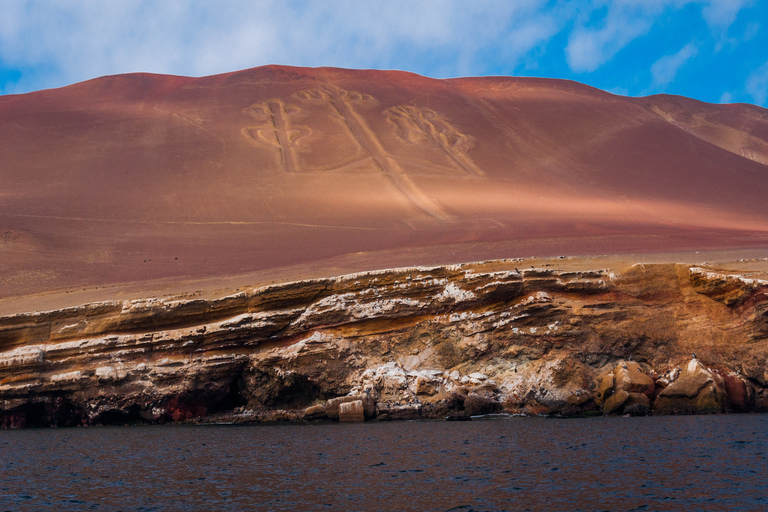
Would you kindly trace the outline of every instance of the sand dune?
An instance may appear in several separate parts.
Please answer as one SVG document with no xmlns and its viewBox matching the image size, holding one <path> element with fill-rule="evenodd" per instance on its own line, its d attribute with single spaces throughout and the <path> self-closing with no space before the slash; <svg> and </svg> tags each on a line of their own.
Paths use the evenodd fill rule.
<svg viewBox="0 0 768 512">
<path fill-rule="evenodd" d="M 288 268 L 331 268 L 339 258 L 377 268 L 477 259 L 545 255 L 749 248 L 768 247 L 768 111 L 751 105 L 711 105 L 680 97 L 624 98 L 569 81 L 500 77 L 435 80 L 403 72 L 267 67 L 202 78 L 138 74 L 104 77 L 63 88 L 0 98 L 0 297 L 162 279 L 200 279 Z"/>
</svg>

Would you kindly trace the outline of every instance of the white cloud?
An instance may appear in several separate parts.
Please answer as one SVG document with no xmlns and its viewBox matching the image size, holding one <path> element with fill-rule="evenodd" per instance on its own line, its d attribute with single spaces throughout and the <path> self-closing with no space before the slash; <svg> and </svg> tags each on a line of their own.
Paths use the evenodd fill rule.
<svg viewBox="0 0 768 512">
<path fill-rule="evenodd" d="M 71 0 L 64 2 L 4 0 L 0 3 L 0 62 L 7 67 L 27 68 L 36 67 L 49 75 L 47 85 L 61 85 L 102 75 L 138 71 L 193 75 L 213 74 L 272 63 L 311 66 L 406 68 L 422 73 L 443 76 L 484 73 L 484 62 L 477 57 L 485 52 L 502 59 L 512 71 L 529 51 L 544 44 L 564 26 L 567 20 L 556 19 L 544 0 L 481 0 L 469 3 L 461 0 L 438 0 L 419 2 L 400 0 L 357 0 L 315 1 L 223 0 L 218 2 L 170 0 Z"/>
<path fill-rule="evenodd" d="M 548 46 L 553 37 L 569 29 L 565 57 L 572 71 L 587 72 L 599 68 L 632 41 L 647 33 L 662 13 L 695 2 L 710 25 L 720 27 L 730 24 L 749 0 L 578 0 L 570 2 L 539 0 L 427 0 L 416 2 L 409 0 L 220 0 L 216 2 L 205 0 L 0 0 L 0 68 L 22 70 L 15 92 L 60 85 L 108 74 L 142 71 L 197 76 L 237 70 L 272 63 L 302 66 L 331 66 L 405 69 L 436 77 L 484 74 L 536 68 L 535 58 L 554 51 Z"/>
<path fill-rule="evenodd" d="M 753 0 L 625 0 L 601 1 L 597 0 L 583 5 L 575 27 L 571 34 L 565 51 L 568 64 L 571 70 L 578 73 L 594 71 L 610 60 L 622 49 L 634 40 L 646 34 L 661 15 L 669 9 L 680 9 L 686 5 L 693 3 L 701 6 L 701 13 L 708 25 L 713 29 L 724 31 L 733 23 L 741 10 L 751 4 Z M 588 23 L 596 11 L 599 15 L 601 9 L 606 11 L 604 18 L 598 16 L 599 24 Z"/>
<path fill-rule="evenodd" d="M 715 27 L 723 29 L 727 29 L 735 20 L 738 14 L 743 8 L 748 6 L 753 3 L 753 0 L 708 0 L 702 10 L 702 15 L 710 27 Z"/>
<path fill-rule="evenodd" d="M 723 104 L 732 103 L 733 101 L 733 95 L 729 91 L 725 91 L 721 96 L 719 102 L 719 103 Z"/>
<path fill-rule="evenodd" d="M 745 87 L 745 91 L 751 95 L 756 104 L 763 106 L 768 98 L 768 60 L 763 65 L 756 69 L 748 78 Z"/>
<path fill-rule="evenodd" d="M 569 67 L 576 72 L 592 72 L 612 58 L 631 41 L 648 32 L 656 18 L 670 4 L 679 4 L 679 1 L 650 0 L 642 2 L 630 0 L 617 0 L 607 3 L 605 16 L 597 27 L 589 26 L 586 22 L 597 8 L 603 7 L 603 2 L 596 2 L 583 11 L 576 27 L 571 34 L 566 49 L 566 57 Z"/>
<path fill-rule="evenodd" d="M 756 22 L 753 22 L 748 24 L 740 41 L 750 41 L 758 35 L 760 31 L 760 24 Z"/>
<path fill-rule="evenodd" d="M 652 80 L 654 84 L 664 86 L 674 81 L 677 72 L 687 61 L 698 53 L 698 49 L 693 43 L 689 43 L 680 50 L 674 54 L 665 56 L 657 60 L 651 67 Z"/>
</svg>

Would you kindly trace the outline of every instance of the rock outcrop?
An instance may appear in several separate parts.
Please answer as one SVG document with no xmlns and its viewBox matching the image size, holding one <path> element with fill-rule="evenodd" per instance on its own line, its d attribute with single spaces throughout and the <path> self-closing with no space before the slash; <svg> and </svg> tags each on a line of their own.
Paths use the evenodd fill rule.
<svg viewBox="0 0 768 512">
<path fill-rule="evenodd" d="M 595 400 L 602 408 L 604 414 L 613 414 L 646 415 L 653 411 L 660 414 L 682 414 L 736 412 L 751 411 L 755 404 L 755 389 L 749 381 L 735 372 L 729 372 L 724 376 L 716 369 L 709 368 L 696 358 L 692 358 L 682 369 L 678 365 L 660 377 L 654 370 L 648 371 L 636 362 L 621 361 L 611 373 L 606 374 L 601 378 L 595 394 Z"/>
<path fill-rule="evenodd" d="M 727 396 L 725 390 L 724 380 L 716 373 L 709 370 L 696 359 L 692 359 L 679 374 L 679 376 L 663 389 L 655 402 L 656 409 L 662 412 L 672 413 L 709 412 L 722 412 L 727 404 Z"/>
<path fill-rule="evenodd" d="M 655 382 L 642 368 L 638 363 L 630 361 L 623 361 L 616 366 L 614 370 L 603 377 L 600 381 L 596 395 L 597 405 L 602 405 L 603 413 L 608 414 L 618 412 L 634 415 L 646 415 L 650 409 L 650 400 L 653 396 L 655 389 Z"/>
<path fill-rule="evenodd" d="M 768 409 L 767 335 L 768 329 L 768 286 L 766 282 L 687 265 L 637 265 L 617 274 L 609 270 L 567 271 L 547 267 L 516 270 L 514 259 L 462 265 L 404 268 L 266 286 L 213 300 L 171 299 L 102 302 L 53 311 L 0 317 L 0 424 L 7 427 L 142 423 L 227 419 L 231 421 L 404 419 L 442 417 L 457 419 L 483 414 L 693 413 Z M 694 350 L 699 357 L 688 362 Z"/>
<path fill-rule="evenodd" d="M 353 400 L 355 401 L 344 402 L 339 405 L 339 421 L 344 422 L 361 422 L 365 420 L 364 409 L 362 400 Z"/>
</svg>

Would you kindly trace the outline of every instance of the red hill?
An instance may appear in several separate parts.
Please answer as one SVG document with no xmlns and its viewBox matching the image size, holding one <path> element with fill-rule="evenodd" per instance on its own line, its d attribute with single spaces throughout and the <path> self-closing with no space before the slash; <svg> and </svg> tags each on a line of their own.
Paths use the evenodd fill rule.
<svg viewBox="0 0 768 512">
<path fill-rule="evenodd" d="M 58 89 L 0 98 L 0 297 L 163 278 L 180 279 L 215 277 L 301 265 L 306 268 L 381 267 L 540 254 L 593 254 L 768 246 L 768 110 L 749 105 L 714 105 L 673 96 L 620 97 L 573 82 L 546 79 L 498 77 L 437 80 L 402 72 L 268 67 L 200 78 L 137 74 L 105 77 Z"/>
</svg>

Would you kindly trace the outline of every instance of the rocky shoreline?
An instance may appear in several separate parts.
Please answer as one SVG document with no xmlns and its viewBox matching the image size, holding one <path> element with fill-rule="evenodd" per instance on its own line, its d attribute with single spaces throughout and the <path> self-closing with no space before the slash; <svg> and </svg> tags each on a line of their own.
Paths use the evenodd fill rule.
<svg viewBox="0 0 768 512">
<path fill-rule="evenodd" d="M 675 414 L 768 411 L 768 345 L 768 281 L 694 265 L 676 264 L 635 265 L 619 273 L 609 269 L 561 270 L 546 266 L 518 269 L 521 260 L 501 260 L 460 265 L 401 268 L 259 287 L 213 300 L 182 298 L 109 301 L 52 311 L 0 316 L 0 427 L 29 427 L 186 422 L 340 421 L 434 419 L 459 420 L 492 413 L 571 416 L 598 414 Z"/>
<path fill-rule="evenodd" d="M 644 416 L 654 414 L 700 414 L 766 412 L 764 407 L 756 408 L 756 392 L 754 387 L 737 372 L 707 367 L 698 359 L 691 359 L 688 363 L 674 368 L 661 375 L 633 361 L 620 361 L 613 370 L 599 378 L 594 391 L 582 390 L 572 393 L 561 408 L 553 408 L 531 401 L 516 401 L 505 395 L 496 382 L 479 372 L 461 378 L 455 370 L 452 375 L 434 370 L 407 372 L 393 364 L 366 373 L 362 393 L 354 393 L 315 404 L 303 410 L 283 410 L 257 411 L 244 408 L 193 421 L 197 423 L 248 423 L 334 421 L 348 422 L 444 419 L 448 421 L 464 421 L 493 415 L 578 417 L 604 415 Z M 376 403 L 376 397 L 386 396 L 389 390 L 389 400 Z M 390 395 L 393 390 L 401 390 L 400 400 Z"/>
</svg>

